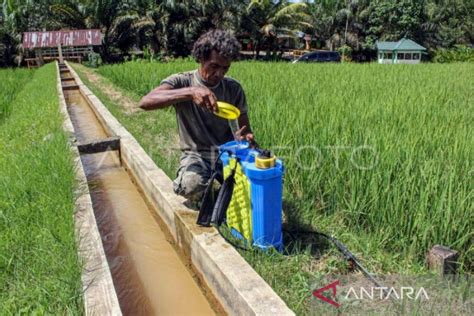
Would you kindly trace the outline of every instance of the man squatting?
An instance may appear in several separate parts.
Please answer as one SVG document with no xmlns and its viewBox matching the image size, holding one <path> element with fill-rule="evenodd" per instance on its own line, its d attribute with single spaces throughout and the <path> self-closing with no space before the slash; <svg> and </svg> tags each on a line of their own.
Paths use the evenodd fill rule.
<svg viewBox="0 0 474 316">
<path fill-rule="evenodd" d="M 173 188 L 175 193 L 183 196 L 193 202 L 199 202 L 204 192 L 208 181 L 211 176 L 212 166 L 218 154 L 218 146 L 235 139 L 227 120 L 220 118 L 213 114 L 217 109 L 217 101 L 222 101 L 232 104 L 239 108 L 241 114 L 238 120 L 240 128 L 236 135 L 240 139 L 246 139 L 251 145 L 255 144 L 247 113 L 247 106 L 245 94 L 239 82 L 231 78 L 225 76 L 232 62 L 238 58 L 241 46 L 235 37 L 231 33 L 220 30 L 212 30 L 202 35 L 194 44 L 192 54 L 200 66 L 197 70 L 175 74 L 161 81 L 160 85 L 143 97 L 139 104 L 140 108 L 147 110 L 161 109 L 172 105 L 175 109 L 179 132 L 181 154 L 179 167 L 176 178 L 173 182 Z"/>
</svg>

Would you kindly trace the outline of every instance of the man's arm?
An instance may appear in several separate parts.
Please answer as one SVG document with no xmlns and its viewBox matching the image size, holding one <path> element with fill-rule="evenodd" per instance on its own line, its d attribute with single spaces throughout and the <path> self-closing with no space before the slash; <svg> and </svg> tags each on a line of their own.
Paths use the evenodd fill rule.
<svg viewBox="0 0 474 316">
<path fill-rule="evenodd" d="M 140 100 L 139 107 L 145 110 L 152 110 L 164 108 L 176 103 L 187 101 L 192 99 L 192 95 L 191 88 L 172 89 L 174 88 L 171 85 L 167 84 L 162 84 L 150 92 L 146 95 Z"/>
<path fill-rule="evenodd" d="M 202 87 L 189 87 L 174 89 L 171 85 L 164 83 L 153 90 L 141 99 L 141 100 L 138 106 L 144 110 L 150 110 L 161 109 L 180 102 L 187 101 L 192 101 L 198 105 L 206 108 L 211 111 L 217 111 L 217 100 L 214 94 L 209 89 Z"/>
</svg>

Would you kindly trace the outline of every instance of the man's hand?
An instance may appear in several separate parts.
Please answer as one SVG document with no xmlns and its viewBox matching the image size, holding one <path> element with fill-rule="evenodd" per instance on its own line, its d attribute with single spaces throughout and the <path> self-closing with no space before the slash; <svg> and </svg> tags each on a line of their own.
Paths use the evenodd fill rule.
<svg viewBox="0 0 474 316">
<path fill-rule="evenodd" d="M 254 137 L 253 133 L 248 133 L 244 135 L 245 139 L 248 141 L 251 148 L 258 148 L 259 146 L 256 142 L 254 138 Z"/>
<path fill-rule="evenodd" d="M 217 99 L 213 92 L 209 89 L 204 87 L 193 87 L 192 90 L 192 101 L 196 104 L 207 109 L 212 112 L 216 112 L 217 110 Z"/>
<path fill-rule="evenodd" d="M 248 132 L 248 130 L 246 134 L 245 131 L 247 128 L 245 125 L 239 129 L 235 134 L 235 138 L 241 141 L 244 140 L 246 140 L 249 144 L 251 148 L 255 148 L 259 146 L 258 145 L 255 141 L 254 136 L 252 132 Z"/>
</svg>

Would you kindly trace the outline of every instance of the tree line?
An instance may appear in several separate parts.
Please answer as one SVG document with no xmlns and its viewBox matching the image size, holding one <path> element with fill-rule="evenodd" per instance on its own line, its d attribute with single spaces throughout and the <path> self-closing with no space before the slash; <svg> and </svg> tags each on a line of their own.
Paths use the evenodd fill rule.
<svg viewBox="0 0 474 316">
<path fill-rule="evenodd" d="M 212 28 L 232 29 L 247 49 L 251 48 L 254 52 L 267 51 L 267 56 L 278 56 L 282 51 L 284 38 L 293 38 L 297 45 L 305 46 L 300 34 L 311 34 L 313 48 L 349 51 L 356 59 L 370 58 L 375 52 L 375 43 L 380 40 L 395 41 L 407 36 L 432 51 L 463 45 L 472 48 L 474 35 L 474 0 L 337 0 L 303 1 L 298 2 L 266 0 L 185 0 L 181 1 L 165 0 L 62 0 L 3 0 L 0 18 L 0 65 L 13 65 L 25 56 L 21 46 L 22 32 L 31 31 L 96 28 L 100 28 L 104 36 L 100 52 L 102 58 L 106 63 L 122 60 L 131 50 L 144 51 L 154 56 L 166 56 L 181 57 L 189 55 L 193 43 L 199 35 Z"/>
</svg>

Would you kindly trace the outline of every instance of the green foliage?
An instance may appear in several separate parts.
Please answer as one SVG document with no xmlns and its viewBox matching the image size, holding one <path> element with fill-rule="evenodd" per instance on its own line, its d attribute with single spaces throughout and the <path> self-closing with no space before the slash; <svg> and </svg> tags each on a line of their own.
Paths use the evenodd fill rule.
<svg viewBox="0 0 474 316">
<path fill-rule="evenodd" d="M 422 35 L 424 39 L 424 43 L 427 48 L 435 49 L 444 48 L 453 48 L 455 44 L 472 45 L 474 40 L 474 1 L 452 0 L 445 0 L 443 1 L 430 1 L 426 3 L 425 7 L 423 24 L 421 26 Z"/>
<path fill-rule="evenodd" d="M 397 41 L 404 37 L 411 38 L 416 41 L 422 40 L 416 37 L 418 28 L 421 23 L 423 14 L 423 2 L 410 0 L 395 1 L 372 1 L 368 8 L 369 12 L 367 24 L 366 38 L 367 36 L 370 44 L 374 44 L 376 40 L 387 41 Z"/>
<path fill-rule="evenodd" d="M 439 63 L 462 62 L 474 62 L 474 49 L 466 46 L 460 45 L 456 45 L 456 47 L 452 49 L 441 49 L 435 52 L 435 56 L 432 61 Z"/>
<path fill-rule="evenodd" d="M 266 47 L 269 54 L 278 50 L 277 35 L 286 35 L 291 37 L 295 37 L 294 32 L 303 28 L 307 28 L 311 26 L 307 12 L 307 3 L 289 3 L 289 1 L 251 0 L 242 15 L 242 22 L 241 26 L 242 30 L 250 34 L 250 38 L 254 45 L 257 55 L 259 51 Z"/>
<path fill-rule="evenodd" d="M 62 129 L 63 118 L 58 109 L 57 85 L 55 66 L 51 64 L 33 72 L 27 72 L 34 76 L 26 84 L 20 72 L 10 73 L 18 76 L 21 90 L 11 104 L 11 114 L 0 127 L 0 314 L 5 315 L 23 314 L 42 315 L 46 314 L 59 315 L 76 315 L 83 314 L 81 276 L 81 268 L 78 260 L 73 221 L 75 179 L 71 153 L 68 144 L 68 137 Z M 0 76 L 5 74 L 3 69 Z"/>
<path fill-rule="evenodd" d="M 361 52 L 367 56 L 374 50 L 376 41 L 397 41 L 405 36 L 412 39 L 430 50 L 441 48 L 449 48 L 456 44 L 468 45 L 473 43 L 474 35 L 474 2 L 465 0 L 423 1 L 404 0 L 400 1 L 381 0 L 371 1 L 360 0 L 356 1 L 317 1 L 308 4 L 313 27 L 305 32 L 314 32 L 318 40 L 325 43 L 326 48 L 335 49 L 344 45 L 349 45 L 356 55 Z"/>
<path fill-rule="evenodd" d="M 89 52 L 87 56 L 87 60 L 85 64 L 90 67 L 94 68 L 98 68 L 101 64 L 102 66 L 102 59 L 100 55 L 100 54 L 93 52 Z"/>
<path fill-rule="evenodd" d="M 0 67 L 5 67 L 11 65 L 13 61 L 14 49 L 13 45 L 14 41 L 14 40 L 8 32 L 2 27 L 2 23 L 0 23 Z"/>
<path fill-rule="evenodd" d="M 145 60 L 149 60 L 149 61 L 153 60 L 154 56 L 154 52 L 151 50 L 150 46 L 147 45 L 143 50 L 143 57 Z"/>
<path fill-rule="evenodd" d="M 29 1 L 5 0 L 3 4 L 3 17 L 0 21 L 0 64 L 12 65 L 15 59 L 20 62 L 23 57 L 20 47 L 22 32 L 34 30 L 100 28 L 104 34 L 101 56 L 105 62 L 114 62 L 123 60 L 130 50 L 142 50 L 148 46 L 153 55 L 160 54 L 164 57 L 184 57 L 189 55 L 194 41 L 204 32 L 212 28 L 221 28 L 234 31 L 239 38 L 251 43 L 255 52 L 266 50 L 274 57 L 283 53 L 280 37 L 292 37 L 296 46 L 300 45 L 297 31 L 315 35 L 317 47 L 334 50 L 344 45 L 350 46 L 354 52 L 353 57 L 363 54 L 367 58 L 374 54 L 376 40 L 398 40 L 405 36 L 410 38 L 432 51 L 442 48 L 449 49 L 458 44 L 472 45 L 474 38 L 474 1 L 464 0 L 423 1 L 407 0 L 396 1 L 388 0 L 302 1 L 296 3 L 285 0 L 274 1 L 266 0 L 157 1 L 153 0 L 135 1 L 114 0 L 96 1 L 70 0 L 66 1 L 52 0 Z"/>
<path fill-rule="evenodd" d="M 340 54 L 343 59 L 343 60 L 347 60 L 349 61 L 351 57 L 353 51 L 351 47 L 347 45 L 340 46 L 337 50 Z"/>
</svg>

